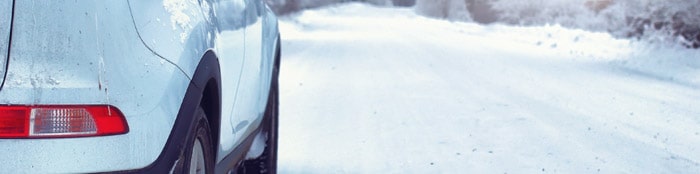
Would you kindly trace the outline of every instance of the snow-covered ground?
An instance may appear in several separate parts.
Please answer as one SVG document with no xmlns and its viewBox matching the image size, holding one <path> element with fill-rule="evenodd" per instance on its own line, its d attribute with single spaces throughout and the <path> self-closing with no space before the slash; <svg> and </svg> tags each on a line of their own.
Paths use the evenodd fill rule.
<svg viewBox="0 0 700 174">
<path fill-rule="evenodd" d="M 657 46 L 614 38 L 607 34 L 567 29 L 558 26 L 520 27 L 452 22 L 421 17 L 409 9 L 379 8 L 361 4 L 350 4 L 303 12 L 281 19 L 282 48 L 281 99 L 279 165 L 281 173 L 609 173 L 700 173 L 700 51 Z"/>
</svg>

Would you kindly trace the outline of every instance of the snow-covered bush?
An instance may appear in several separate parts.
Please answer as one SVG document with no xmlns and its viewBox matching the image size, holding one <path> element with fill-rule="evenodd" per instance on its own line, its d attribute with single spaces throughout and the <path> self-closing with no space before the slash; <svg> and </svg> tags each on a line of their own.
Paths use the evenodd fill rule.
<svg viewBox="0 0 700 174">
<path fill-rule="evenodd" d="M 392 5 L 395 6 L 406 7 L 410 7 L 414 6 L 416 2 L 415 1 L 417 0 L 392 0 Z"/>
<path fill-rule="evenodd" d="M 499 16 L 498 12 L 493 9 L 491 2 L 493 0 L 466 0 L 467 8 L 470 14 L 472 19 L 476 22 L 483 23 L 490 23 L 495 22 L 499 20 Z"/>
<path fill-rule="evenodd" d="M 602 15 L 611 16 L 617 20 L 610 20 L 610 22 L 620 23 L 624 24 L 620 28 L 607 28 L 615 34 L 631 37 L 643 38 L 654 41 L 661 40 L 669 40 L 679 42 L 687 46 L 696 48 L 700 47 L 700 1 L 694 0 L 666 0 L 662 2 L 654 0 L 617 0 L 607 9 L 601 11 Z M 609 25 L 615 27 L 620 25 Z"/>
<path fill-rule="evenodd" d="M 466 0 L 416 0 L 415 6 L 414 8 L 417 13 L 423 15 L 438 18 L 442 18 L 452 20 L 456 20 L 471 21 L 471 16 L 467 9 Z"/>
<path fill-rule="evenodd" d="M 517 25 L 538 25 L 555 24 L 573 28 L 579 28 L 594 31 L 606 31 L 620 37 L 628 37 L 637 38 L 654 42 L 677 42 L 689 47 L 700 48 L 700 1 L 695 0 L 567 0 L 417 0 L 415 7 L 417 13 L 432 17 L 454 20 L 474 21 L 483 23 L 498 22 Z"/>
<path fill-rule="evenodd" d="M 690 47 L 700 47 L 700 2 L 696 0 L 667 0 L 663 1 L 653 0 L 492 0 L 492 6 L 499 14 L 502 21 L 508 23 L 531 25 L 552 24 L 558 24 L 568 27 L 581 28 L 596 31 L 607 31 L 617 36 L 638 38 L 650 41 L 677 42 Z"/>
</svg>

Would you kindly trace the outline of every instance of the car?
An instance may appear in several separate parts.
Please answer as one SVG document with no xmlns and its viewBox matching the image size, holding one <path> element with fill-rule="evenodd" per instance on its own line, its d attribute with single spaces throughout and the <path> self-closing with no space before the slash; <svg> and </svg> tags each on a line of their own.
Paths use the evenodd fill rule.
<svg viewBox="0 0 700 174">
<path fill-rule="evenodd" d="M 0 145 L 0 167 L 3 173 L 270 173 L 276 173 L 278 122 L 278 80 L 280 61 L 280 36 L 276 17 L 263 0 L 99 0 L 63 0 L 41 1 L 12 0 L 0 2 Z"/>
</svg>

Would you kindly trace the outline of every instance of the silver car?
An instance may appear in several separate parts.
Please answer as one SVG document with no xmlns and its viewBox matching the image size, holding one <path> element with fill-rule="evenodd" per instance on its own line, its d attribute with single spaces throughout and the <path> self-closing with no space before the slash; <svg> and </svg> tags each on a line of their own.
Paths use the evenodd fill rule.
<svg viewBox="0 0 700 174">
<path fill-rule="evenodd" d="M 59 0 L 43 1 L 21 0 L 2 0 L 0 4 L 0 163 L 1 173 L 89 173 L 112 172 L 141 173 L 275 173 L 276 166 L 278 95 L 277 79 L 279 70 L 280 42 L 276 17 L 262 0 Z"/>
</svg>

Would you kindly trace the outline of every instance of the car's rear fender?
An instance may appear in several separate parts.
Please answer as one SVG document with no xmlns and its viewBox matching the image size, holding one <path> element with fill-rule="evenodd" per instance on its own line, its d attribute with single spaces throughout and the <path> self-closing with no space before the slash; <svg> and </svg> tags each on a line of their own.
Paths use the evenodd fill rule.
<svg viewBox="0 0 700 174">
<path fill-rule="evenodd" d="M 218 134 L 218 126 L 220 122 L 221 97 L 217 94 L 221 94 L 220 81 L 220 73 L 219 60 L 212 51 L 208 51 L 200 60 L 185 93 L 184 98 L 180 104 L 176 119 L 173 126 L 173 129 L 167 137 L 167 142 L 156 160 L 149 165 L 143 168 L 128 172 L 147 173 L 166 173 L 170 172 L 175 164 L 183 155 L 183 151 L 187 145 L 187 140 L 192 136 L 196 136 L 190 131 L 197 125 L 194 116 L 198 107 L 202 106 L 208 118 L 211 129 L 212 137 Z M 212 149 L 216 149 L 218 144 L 217 140 L 213 139 L 212 145 Z"/>
</svg>

